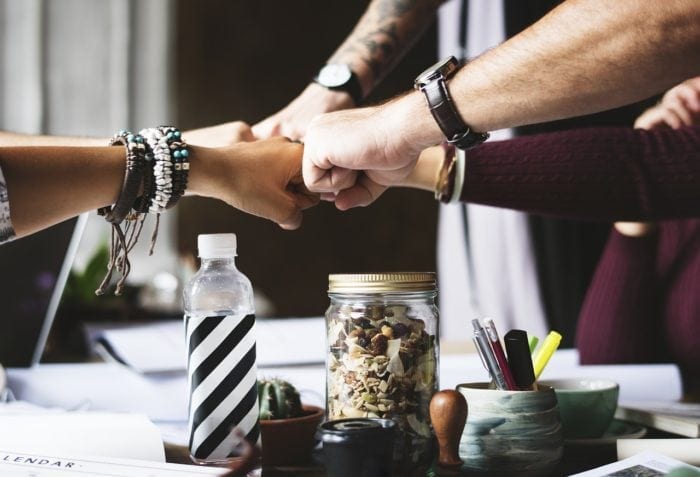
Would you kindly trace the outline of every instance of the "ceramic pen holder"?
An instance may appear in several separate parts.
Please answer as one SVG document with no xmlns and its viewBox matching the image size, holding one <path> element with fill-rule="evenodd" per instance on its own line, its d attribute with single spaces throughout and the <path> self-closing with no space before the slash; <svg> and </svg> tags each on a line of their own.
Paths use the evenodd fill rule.
<svg viewBox="0 0 700 477">
<path fill-rule="evenodd" d="M 489 389 L 489 383 L 468 383 L 458 385 L 456 390 L 466 397 L 469 408 L 467 420 L 459 445 L 459 455 L 467 469 L 510 474 L 549 475 L 561 460 L 563 449 L 563 441 L 561 423 L 556 396 L 552 388 L 541 385 L 537 391 L 506 391 Z"/>
</svg>

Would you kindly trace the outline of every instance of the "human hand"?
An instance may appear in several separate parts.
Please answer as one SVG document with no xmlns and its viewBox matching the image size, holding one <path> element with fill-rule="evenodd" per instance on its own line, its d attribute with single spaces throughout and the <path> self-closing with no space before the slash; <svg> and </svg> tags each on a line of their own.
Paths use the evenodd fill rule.
<svg viewBox="0 0 700 477">
<path fill-rule="evenodd" d="M 388 186 L 404 183 L 414 167 L 417 157 L 426 144 L 402 123 L 405 116 L 400 108 L 379 106 L 330 113 L 316 117 L 309 126 L 305 139 L 303 166 L 304 180 L 309 190 L 322 193 L 322 198 L 335 201 L 337 209 L 344 210 L 358 206 L 370 205 Z"/>
<path fill-rule="evenodd" d="M 667 91 L 659 103 L 646 111 L 635 120 L 634 128 L 651 129 L 657 127 L 668 127 L 675 129 L 685 126 L 691 126 L 700 122 L 700 77 L 695 77 L 684 82 Z M 620 234 L 631 237 L 642 237 L 654 232 L 657 228 L 656 224 L 649 222 L 615 222 L 614 227 Z"/>
<path fill-rule="evenodd" d="M 254 125 L 252 129 L 254 136 L 261 139 L 276 136 L 285 136 L 297 140 L 303 139 L 310 121 L 317 115 L 342 109 L 349 108 L 354 106 L 353 100 L 348 93 L 340 91 L 334 91 L 312 82 L 303 92 L 288 105 L 277 113 Z"/>
<path fill-rule="evenodd" d="M 212 126 L 190 130 L 183 132 L 183 138 L 190 144 L 208 147 L 223 147 L 232 145 L 242 141 L 254 141 L 255 139 L 250 126 L 246 123 L 242 121 L 235 121 Z"/>
<path fill-rule="evenodd" d="M 700 123 L 700 76 L 688 80 L 671 89 L 665 93 L 660 103 L 644 112 L 635 122 L 635 128 L 650 129 L 655 127 L 664 126 L 676 129 L 681 127 L 694 125 Z"/>
<path fill-rule="evenodd" d="M 285 229 L 291 230 L 299 227 L 302 220 L 302 211 L 318 203 L 318 196 L 309 192 L 304 186 L 301 171 L 302 145 L 279 137 L 255 142 L 241 142 L 229 147 L 212 149 L 194 147 L 190 169 L 191 183 L 189 189 L 196 194 L 221 199 L 230 205 L 250 214 L 270 219 Z"/>
</svg>

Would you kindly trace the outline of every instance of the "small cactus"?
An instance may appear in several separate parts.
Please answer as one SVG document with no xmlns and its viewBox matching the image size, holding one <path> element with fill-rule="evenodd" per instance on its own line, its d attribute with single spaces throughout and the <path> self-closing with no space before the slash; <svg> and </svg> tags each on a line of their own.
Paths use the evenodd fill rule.
<svg viewBox="0 0 700 477">
<path fill-rule="evenodd" d="M 271 420 L 298 417 L 302 415 L 302 410 L 300 396 L 298 392 L 294 386 L 288 382 L 280 379 L 259 379 L 257 385 L 260 415 L 260 420 Z"/>
</svg>

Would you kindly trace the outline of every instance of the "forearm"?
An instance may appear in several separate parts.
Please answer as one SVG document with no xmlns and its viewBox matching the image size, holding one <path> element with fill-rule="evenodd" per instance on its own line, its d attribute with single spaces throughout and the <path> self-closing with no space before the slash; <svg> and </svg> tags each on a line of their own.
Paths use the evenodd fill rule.
<svg viewBox="0 0 700 477">
<path fill-rule="evenodd" d="M 663 335 L 658 277 L 655 267 L 658 241 L 656 234 L 640 237 L 626 237 L 613 230 L 606 246 L 588 290 L 580 313 L 576 335 L 576 342 L 582 364 L 601 364 L 657 361 L 664 356 L 665 347 L 659 345 L 659 336 Z"/>
<path fill-rule="evenodd" d="M 491 143 L 467 153 L 466 175 L 462 197 L 463 201 L 516 209 L 529 212 L 575 219 L 602 220 L 655 220 L 697 216 L 700 205 L 700 126 L 678 130 L 660 130 L 648 131 L 619 128 L 587 129 L 518 138 L 508 141 Z"/>
<path fill-rule="evenodd" d="M 473 61 L 459 71 L 449 83 L 449 88 L 461 116 L 476 131 L 486 131 L 586 114 L 616 107 L 649 97 L 697 74 L 700 69 L 700 3 L 695 0 L 670 0 L 660 5 L 643 0 L 622 0 L 611 2 L 600 0 L 568 0 L 528 29 Z M 395 115 L 390 127 L 400 130 L 417 121 L 424 122 L 432 119 L 420 92 L 414 92 L 386 106 L 391 110 L 402 111 L 406 116 Z M 426 147 L 441 141 L 442 135 L 432 129 L 420 131 L 415 141 Z"/>
<path fill-rule="evenodd" d="M 409 49 L 434 18 L 438 6 L 445 0 L 373 0 L 365 13 L 353 31 L 327 62 L 332 63 L 346 63 L 358 76 L 366 96 L 371 91 Z"/>
<path fill-rule="evenodd" d="M 125 152 L 123 147 L 104 147 L 0 147 L 0 166 L 6 181 L 12 224 L 17 236 L 22 237 L 55 224 L 86 211 L 90 211 L 115 203 L 119 195 L 125 172 Z M 208 195 L 206 171 L 200 164 L 208 162 L 200 157 L 206 154 L 210 156 L 214 150 L 191 147 L 190 190 L 201 195 Z"/>
<path fill-rule="evenodd" d="M 83 212 L 114 203 L 118 195 L 125 169 L 125 154 L 123 148 L 112 147 L 12 147 L 0 149 L 0 167 L 6 179 L 12 223 L 17 236 L 23 236 L 62 221 Z"/>
<path fill-rule="evenodd" d="M 466 153 L 466 171 L 461 201 L 469 202 L 573 219 L 604 220 L 654 220 L 696 216 L 700 207 L 700 126 L 676 130 L 637 130 L 621 128 L 584 129 L 522 137 L 506 141 L 489 142 Z M 402 185 L 433 191 L 438 170 L 442 163 L 443 153 L 440 148 L 430 148 L 422 154 L 414 171 Z"/>
</svg>

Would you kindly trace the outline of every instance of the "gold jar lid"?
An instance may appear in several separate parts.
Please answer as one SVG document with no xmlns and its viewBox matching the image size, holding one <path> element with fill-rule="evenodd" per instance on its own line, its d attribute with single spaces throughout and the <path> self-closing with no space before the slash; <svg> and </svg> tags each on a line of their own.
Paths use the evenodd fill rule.
<svg viewBox="0 0 700 477">
<path fill-rule="evenodd" d="M 350 274 L 333 274 L 329 275 L 329 293 L 398 293 L 421 292 L 430 292 L 436 290 L 436 274 L 433 272 L 394 272 L 392 273 Z"/>
</svg>

